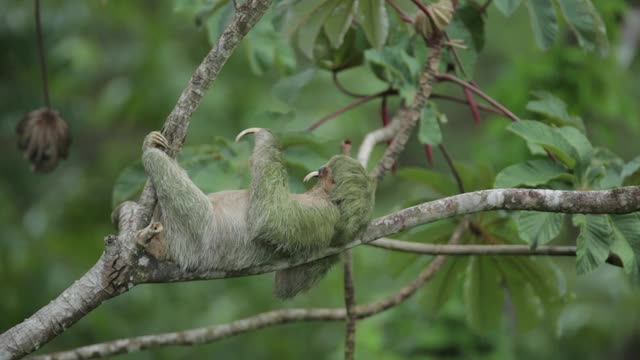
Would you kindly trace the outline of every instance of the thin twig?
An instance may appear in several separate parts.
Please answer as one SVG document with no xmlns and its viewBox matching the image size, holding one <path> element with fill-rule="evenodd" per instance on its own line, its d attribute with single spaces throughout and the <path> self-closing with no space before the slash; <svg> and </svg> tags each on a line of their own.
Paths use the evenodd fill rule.
<svg viewBox="0 0 640 360">
<path fill-rule="evenodd" d="M 424 5 L 421 1 L 422 0 L 412 0 L 412 1 L 427 17 L 427 18 L 430 22 L 433 28 L 436 29 L 438 28 L 434 19 L 433 18 L 431 13 L 427 6 Z"/>
<path fill-rule="evenodd" d="M 43 36 L 41 27 L 40 4 L 40 0 L 35 0 L 35 20 L 37 41 L 39 54 L 39 58 L 41 70 L 42 88 L 44 101 L 47 108 L 51 108 L 50 98 L 49 94 L 48 75 Z"/>
<path fill-rule="evenodd" d="M 439 148 L 449 167 L 451 171 L 455 178 L 458 187 L 459 193 L 465 193 L 464 185 L 460 175 L 446 147 L 442 142 L 440 145 L 439 143 Z"/>
<path fill-rule="evenodd" d="M 407 23 L 412 24 L 413 23 L 413 19 L 407 14 L 392 0 L 386 0 L 387 3 L 397 12 L 401 19 L 403 21 Z"/>
<path fill-rule="evenodd" d="M 455 47 L 453 46 L 449 46 L 450 51 L 452 52 L 454 56 L 454 60 L 456 61 L 458 69 L 459 69 L 462 75 L 466 78 L 467 76 L 466 70 L 459 56 Z M 446 41 L 451 42 L 451 38 L 449 36 L 447 32 L 444 32 L 444 37 Z"/>
<path fill-rule="evenodd" d="M 355 288 L 353 280 L 352 255 L 351 250 L 349 250 L 344 253 L 343 262 L 344 260 L 344 295 L 346 314 L 345 346 L 344 355 L 345 360 L 353 360 L 355 356 L 355 350 L 356 322 L 357 320 L 355 312 L 356 301 L 355 296 Z"/>
<path fill-rule="evenodd" d="M 440 73 L 435 76 L 438 81 L 446 81 L 455 83 L 474 92 L 488 102 L 493 106 L 500 111 L 506 116 L 513 121 L 520 121 L 520 118 L 514 114 L 508 109 L 504 106 L 488 95 L 478 88 L 469 83 L 462 80 L 453 75 L 445 73 Z"/>
<path fill-rule="evenodd" d="M 378 97 L 384 96 L 389 94 L 389 90 L 388 90 L 374 94 L 364 96 L 340 108 L 316 121 L 307 128 L 307 131 L 313 131 L 321 125 L 330 120 L 348 111 L 349 110 Z"/>
<path fill-rule="evenodd" d="M 338 77 L 339 71 L 334 70 L 332 73 L 332 79 L 336 88 L 337 88 L 343 93 L 349 96 L 359 98 L 367 97 L 369 95 L 365 94 L 362 94 L 354 92 L 351 91 L 344 87 L 342 83 L 339 81 Z"/>
<path fill-rule="evenodd" d="M 444 94 L 434 93 L 431 95 L 431 99 L 440 99 L 458 103 L 463 104 L 469 104 L 468 100 Z M 482 104 L 477 104 L 478 109 L 483 111 L 488 112 L 507 117 L 504 113 L 492 107 L 487 106 Z"/>
</svg>

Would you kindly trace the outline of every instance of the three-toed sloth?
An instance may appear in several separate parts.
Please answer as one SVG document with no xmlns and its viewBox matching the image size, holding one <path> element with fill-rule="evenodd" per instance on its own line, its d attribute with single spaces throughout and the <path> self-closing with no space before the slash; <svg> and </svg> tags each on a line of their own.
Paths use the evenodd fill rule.
<svg viewBox="0 0 640 360">
<path fill-rule="evenodd" d="M 279 142 L 268 129 L 251 128 L 240 133 L 235 141 L 247 134 L 255 134 L 255 144 L 251 158 L 251 188 L 247 190 L 233 190 L 204 194 L 189 178 L 185 171 L 165 153 L 169 143 L 159 132 L 152 132 L 145 138 L 142 159 L 145 170 L 157 192 L 159 208 L 159 220 L 165 228 L 166 249 L 168 257 L 187 270 L 229 270 L 240 269 L 275 259 L 293 259 L 306 257 L 332 246 L 341 246 L 360 236 L 366 228 L 371 217 L 374 202 L 375 182 L 357 161 L 345 155 L 338 155 L 331 158 L 328 163 L 306 177 L 319 177 L 317 184 L 305 193 L 299 194 L 289 192 L 287 175 Z M 335 255 L 275 273 L 275 295 L 280 298 L 289 298 L 313 286 L 340 257 Z"/>
</svg>

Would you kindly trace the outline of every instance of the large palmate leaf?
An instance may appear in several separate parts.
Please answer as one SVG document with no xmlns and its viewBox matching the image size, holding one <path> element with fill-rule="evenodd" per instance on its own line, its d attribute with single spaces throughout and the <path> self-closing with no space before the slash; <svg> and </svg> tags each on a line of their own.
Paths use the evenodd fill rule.
<svg viewBox="0 0 640 360">
<path fill-rule="evenodd" d="M 574 176 L 568 173 L 565 167 L 549 159 L 540 159 L 536 160 L 531 160 L 523 163 L 515 164 L 504 169 L 496 176 L 495 188 L 505 188 L 525 186 L 532 187 L 544 185 L 553 180 L 561 180 L 572 181 Z"/>
<path fill-rule="evenodd" d="M 556 238 L 559 234 L 562 228 L 564 218 L 564 214 L 556 213 L 529 211 L 520 211 L 515 219 L 519 234 L 521 238 L 529 243 L 532 248 L 545 244 Z"/>
<path fill-rule="evenodd" d="M 609 254 L 609 248 L 614 239 L 614 235 L 610 220 L 607 215 L 587 215 L 579 214 L 573 216 L 573 224 L 579 227 L 580 231 L 577 241 L 576 262 L 578 274 L 584 274 L 594 270 L 605 262 Z"/>
<path fill-rule="evenodd" d="M 558 31 L 558 27 L 556 13 L 553 4 L 551 0 L 527 0 L 527 5 L 529 12 L 532 27 L 537 45 L 544 49 L 548 49 L 555 41 Z"/>
<path fill-rule="evenodd" d="M 590 0 L 557 0 L 562 13 L 570 27 L 578 39 L 581 46 L 590 50 L 597 49 L 603 57 L 608 51 L 608 42 L 605 24 Z"/>
<path fill-rule="evenodd" d="M 501 323 L 504 299 L 503 288 L 501 287 L 502 277 L 498 269 L 496 269 L 493 258 L 489 257 L 478 257 L 470 258 L 465 276 L 464 285 L 464 297 L 467 319 L 471 327 L 477 330 L 485 331 L 488 329 L 498 329 Z"/>
</svg>

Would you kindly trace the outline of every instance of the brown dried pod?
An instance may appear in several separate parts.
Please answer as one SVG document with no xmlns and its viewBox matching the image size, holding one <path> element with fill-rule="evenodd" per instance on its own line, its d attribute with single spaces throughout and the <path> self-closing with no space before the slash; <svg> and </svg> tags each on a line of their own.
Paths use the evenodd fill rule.
<svg viewBox="0 0 640 360">
<path fill-rule="evenodd" d="M 57 166 L 59 159 L 66 159 L 68 155 L 68 149 L 71 142 L 68 125 L 65 120 L 61 118 L 57 111 L 45 107 L 27 113 L 24 117 L 18 124 L 16 129 L 18 137 L 18 147 L 23 153 L 25 158 L 29 160 L 32 164 L 32 171 L 39 173 L 46 173 L 52 171 Z"/>
</svg>

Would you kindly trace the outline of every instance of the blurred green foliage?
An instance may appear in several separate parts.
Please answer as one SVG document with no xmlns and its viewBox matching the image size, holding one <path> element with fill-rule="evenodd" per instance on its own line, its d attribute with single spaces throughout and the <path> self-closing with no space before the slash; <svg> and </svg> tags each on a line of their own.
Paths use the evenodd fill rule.
<svg viewBox="0 0 640 360">
<path fill-rule="evenodd" d="M 230 1 L 213 2 L 204 0 L 71 2 L 58 0 L 43 2 L 42 12 L 53 105 L 70 124 L 73 140 L 70 157 L 48 176 L 33 175 L 15 147 L 15 126 L 23 114 L 42 105 L 32 2 L 1 0 L 0 7 L 1 80 L 0 85 L 0 146 L 3 152 L 0 185 L 0 332 L 32 314 L 84 273 L 102 253 L 102 237 L 115 231 L 108 218 L 113 206 L 139 192 L 145 178 L 138 161 L 143 135 L 160 127 L 192 73 L 234 10 Z M 622 0 L 594 2 L 602 18 L 585 25 L 561 6 L 587 3 L 579 0 L 557 0 L 550 10 L 541 8 L 551 0 L 495 1 L 484 18 L 456 15 L 451 34 L 474 45 L 462 58 L 467 75 L 515 113 L 540 122 L 511 125 L 506 119 L 485 115 L 477 126 L 467 107 L 441 101 L 423 117 L 420 134 L 411 140 L 394 176 L 388 176 L 378 189 L 376 215 L 458 192 L 441 155 L 429 169 L 422 144 L 446 143 L 459 169 L 466 191 L 503 186 L 542 186 L 556 188 L 608 188 L 638 181 L 638 149 L 630 140 L 640 135 L 638 103 L 640 60 L 623 69 L 615 57 L 622 17 L 630 5 Z M 293 190 L 305 191 L 300 179 L 308 169 L 316 169 L 349 137 L 357 147 L 365 134 L 381 125 L 379 100 L 368 102 L 319 127 L 312 136 L 301 132 L 314 121 L 353 100 L 336 90 L 328 70 L 349 69 L 340 73 L 340 81 L 353 92 L 371 94 L 395 85 L 404 99 L 412 98 L 419 67 L 426 54 L 401 36 L 408 31 L 392 9 L 377 1 L 345 1 L 357 11 L 352 18 L 336 7 L 326 14 L 320 5 L 304 8 L 278 2 L 232 57 L 194 115 L 185 148 L 179 159 L 203 191 L 247 187 L 249 144 L 230 142 L 237 131 L 250 126 L 267 126 L 282 132 Z M 638 348 L 640 292 L 623 270 L 605 266 L 576 278 L 576 259 L 452 258 L 428 285 L 402 306 L 358 323 L 357 354 L 362 359 L 452 358 L 505 359 L 621 358 Z M 341 272 L 334 269 L 318 288 L 288 303 L 274 301 L 270 274 L 220 281 L 140 286 L 102 305 L 41 351 L 49 352 L 112 339 L 219 324 L 276 308 L 343 306 Z M 603 240 L 587 231 L 608 228 L 611 240 L 594 256 L 600 261 L 578 269 L 586 270 L 601 264 L 609 245 L 621 255 L 627 272 L 634 273 L 638 265 L 632 244 L 637 241 L 635 217 L 572 218 L 583 234 L 565 217 L 524 213 L 515 218 L 499 211 L 473 217 L 484 236 L 466 235 L 465 242 L 516 242 L 572 244 L 580 237 Z M 344 326 L 340 323 L 306 323 L 277 326 L 203 346 L 159 349 L 120 357 L 134 359 L 219 358 L 341 358 Z M 430 258 L 361 247 L 354 251 L 358 302 L 368 302 L 393 293 L 413 279 Z M 409 230 L 397 237 L 415 241 L 445 243 L 456 222 L 444 221 Z M 291 11 L 308 16 L 321 11 L 315 22 L 290 23 L 289 40 L 279 32 Z M 602 49 L 602 31 L 586 31 L 605 25 L 609 40 L 608 55 L 601 57 L 576 45 Z M 544 148 L 555 153 L 568 167 L 530 157 Z M 534 11 L 543 12 L 555 25 L 529 23 Z M 461 89 L 437 84 L 436 91 L 464 97 Z M 403 10 L 416 14 L 409 1 L 397 1 Z M 537 126 L 543 135 L 533 141 L 530 126 Z M 395 111 L 401 99 L 389 98 L 389 107 Z M 384 146 L 376 147 L 372 159 L 381 156 Z M 386 47 L 364 51 L 372 44 Z M 608 223 L 594 229 L 594 221 Z M 467 0 L 463 6 L 478 7 Z"/>
</svg>

